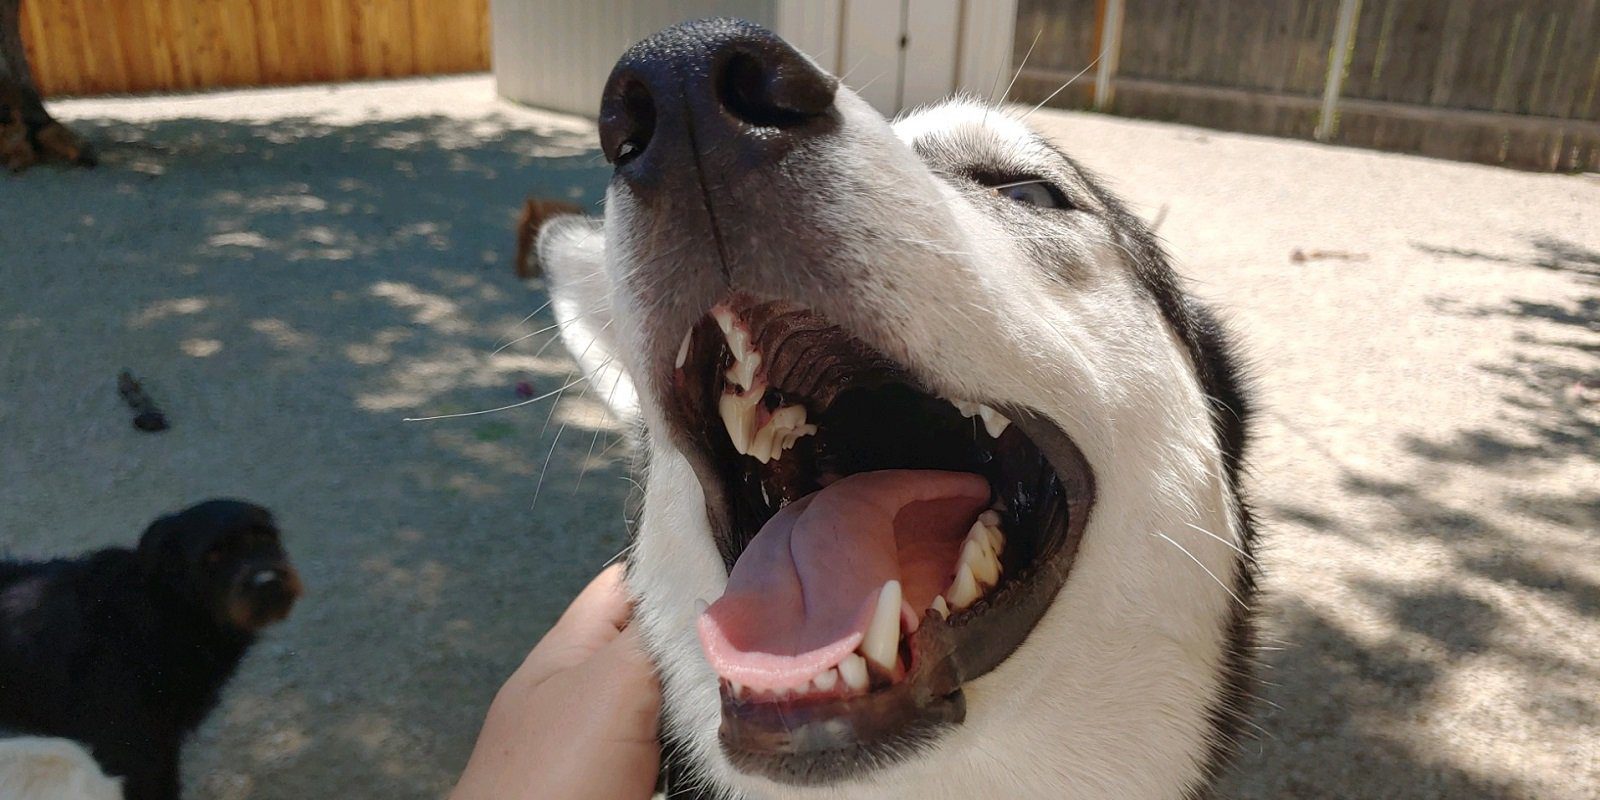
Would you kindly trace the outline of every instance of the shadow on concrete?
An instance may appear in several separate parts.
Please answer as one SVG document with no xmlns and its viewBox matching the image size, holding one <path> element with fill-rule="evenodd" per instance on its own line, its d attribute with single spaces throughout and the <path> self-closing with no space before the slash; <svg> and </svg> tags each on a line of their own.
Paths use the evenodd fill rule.
<svg viewBox="0 0 1600 800">
<path fill-rule="evenodd" d="M 301 118 L 262 124 L 186 118 L 135 124 L 81 119 L 74 125 L 102 145 L 102 166 L 93 172 L 36 171 L 0 182 L 0 390 L 0 547 L 30 557 L 130 542 L 154 515 L 208 495 L 244 495 L 276 509 L 309 589 L 303 605 L 253 651 L 220 708 L 187 749 L 188 795 L 226 800 L 326 797 L 433 798 L 446 793 L 469 750 L 494 691 L 589 576 L 623 548 L 627 453 L 612 422 L 579 385 L 551 400 L 494 414 L 414 424 L 402 418 L 491 409 L 520 401 L 514 385 L 526 380 L 537 395 L 555 391 L 575 378 L 572 361 L 548 331 L 495 354 L 497 345 L 552 324 L 541 287 L 519 284 L 512 276 L 513 224 L 525 194 L 563 197 L 595 208 L 608 174 L 586 134 L 503 119 L 422 117 L 336 127 Z M 174 425 L 158 437 L 133 431 L 114 390 L 114 376 L 124 366 L 137 373 Z"/>
</svg>

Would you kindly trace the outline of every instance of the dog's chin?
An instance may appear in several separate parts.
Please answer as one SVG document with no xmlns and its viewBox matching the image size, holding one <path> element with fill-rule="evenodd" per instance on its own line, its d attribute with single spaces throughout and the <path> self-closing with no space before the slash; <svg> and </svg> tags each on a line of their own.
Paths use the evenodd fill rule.
<svg viewBox="0 0 1600 800">
<path fill-rule="evenodd" d="M 1079 448 L 1053 423 L 1029 409 L 983 400 L 947 400 L 919 380 L 913 367 L 898 363 L 817 314 L 789 303 L 736 296 L 717 306 L 684 338 L 662 407 L 670 439 L 689 460 L 705 494 L 708 529 L 728 571 L 728 589 L 697 620 L 706 659 L 719 686 L 721 753 L 739 773 L 792 786 L 826 785 L 855 780 L 924 752 L 968 717 L 966 685 L 1000 665 L 1027 639 L 1068 578 L 1093 498 L 1093 473 Z"/>
</svg>

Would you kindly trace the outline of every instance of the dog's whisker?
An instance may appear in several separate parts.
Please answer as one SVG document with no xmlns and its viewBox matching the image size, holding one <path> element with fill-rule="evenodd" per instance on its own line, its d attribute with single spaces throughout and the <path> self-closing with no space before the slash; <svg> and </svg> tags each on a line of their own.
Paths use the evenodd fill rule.
<svg viewBox="0 0 1600 800">
<path fill-rule="evenodd" d="M 1252 563 L 1256 563 L 1255 557 L 1235 543 L 1204 528 L 1189 522 L 1185 522 L 1184 524 L 1203 534 L 1212 538 L 1228 547 L 1236 552 L 1241 556 Z"/>
<path fill-rule="evenodd" d="M 588 376 L 584 375 L 557 390 L 515 403 L 490 409 L 422 417 L 411 417 L 403 418 L 402 422 L 423 422 L 476 416 L 502 412 L 545 400 L 557 395 L 565 389 L 582 382 L 589 380 Z"/>
<path fill-rule="evenodd" d="M 1232 598 L 1243 608 L 1249 610 L 1249 605 L 1243 600 L 1228 586 L 1222 581 L 1202 562 L 1181 544 L 1159 531 L 1155 531 L 1151 534 L 1170 543 L 1196 564 Z"/>
<path fill-rule="evenodd" d="M 991 86 L 990 95 L 987 99 L 989 103 L 984 112 L 984 122 L 987 123 L 989 112 L 995 103 L 1003 103 L 1010 94 L 1031 56 L 1043 33 L 1043 27 L 1041 26 L 1029 46 L 1006 88 L 1004 93 L 997 97 L 994 93 L 995 86 Z M 999 77 L 1004 74 L 1002 69 L 996 73 L 995 85 L 997 85 Z"/>
<path fill-rule="evenodd" d="M 1089 64 L 1054 91 L 1020 118 L 1018 122 L 1025 121 L 1030 116 L 1072 85 L 1085 74 L 1096 66 L 1109 50 L 1109 44 L 1106 49 L 1102 49 Z"/>
<path fill-rule="evenodd" d="M 554 330 L 558 331 L 604 309 L 594 308 L 575 315 L 571 319 L 561 322 L 557 322 L 545 327 L 518 337 L 495 348 L 489 355 L 497 355 L 507 349 L 523 341 Z"/>
<path fill-rule="evenodd" d="M 593 461 L 595 448 L 599 439 L 604 431 L 603 427 L 597 426 L 586 456 L 580 469 L 580 473 L 571 494 L 576 495 L 590 466 Z M 617 387 L 621 385 L 621 380 L 614 381 L 604 404 L 609 408 L 614 398 Z"/>
<path fill-rule="evenodd" d="M 554 302 L 553 298 L 548 300 L 526 316 L 507 331 L 505 336 L 509 336 L 515 333 L 517 329 L 526 324 L 536 316 L 551 306 Z M 501 343 L 497 339 L 497 346 Z"/>
</svg>

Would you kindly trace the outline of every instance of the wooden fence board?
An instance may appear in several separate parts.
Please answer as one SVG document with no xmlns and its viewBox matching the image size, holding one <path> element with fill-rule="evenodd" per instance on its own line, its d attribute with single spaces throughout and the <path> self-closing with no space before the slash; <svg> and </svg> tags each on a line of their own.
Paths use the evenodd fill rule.
<svg viewBox="0 0 1600 800">
<path fill-rule="evenodd" d="M 192 90 L 236 86 L 270 85 L 477 71 L 489 68 L 488 0 L 23 0 L 23 37 L 38 85 L 45 96 Z"/>
<path fill-rule="evenodd" d="M 1345 79 L 1339 92 L 1336 142 L 1544 170 L 1600 170 L 1600 0 L 1361 0 Z M 1316 128 L 1338 13 L 1339 0 L 1126 0 L 1120 64 L 1113 78 L 1115 113 L 1242 131 L 1309 138 Z M 1094 59 L 1095 0 L 1020 0 L 1015 53 L 1018 59 L 1036 34 L 1043 33 L 1012 94 L 1018 101 L 1039 102 Z M 1094 73 L 1049 102 L 1058 107 L 1089 108 Z"/>
</svg>

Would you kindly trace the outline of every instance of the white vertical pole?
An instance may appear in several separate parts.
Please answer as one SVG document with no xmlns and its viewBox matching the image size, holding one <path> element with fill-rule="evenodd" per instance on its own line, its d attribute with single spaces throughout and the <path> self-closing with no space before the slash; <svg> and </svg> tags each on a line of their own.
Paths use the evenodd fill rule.
<svg viewBox="0 0 1600 800">
<path fill-rule="evenodd" d="M 1324 93 L 1319 117 L 1314 136 L 1317 141 L 1327 141 L 1335 134 L 1337 123 L 1337 108 L 1346 72 L 1360 6 L 1360 0 L 1341 0 L 1334 38 L 1330 52 Z"/>
<path fill-rule="evenodd" d="M 1114 92 L 1113 83 L 1119 60 L 1123 25 L 1124 7 L 1124 0 L 1106 0 L 1103 27 L 1101 33 L 1101 51 L 1094 56 L 1098 61 L 1094 88 L 1093 105 L 1096 110 L 1104 110 L 1111 104 Z"/>
</svg>

